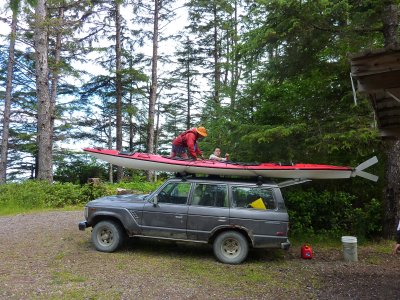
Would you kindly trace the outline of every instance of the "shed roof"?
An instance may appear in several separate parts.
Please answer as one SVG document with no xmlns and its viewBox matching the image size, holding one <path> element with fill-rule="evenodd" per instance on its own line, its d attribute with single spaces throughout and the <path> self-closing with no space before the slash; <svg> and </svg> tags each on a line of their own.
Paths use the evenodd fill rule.
<svg viewBox="0 0 400 300">
<path fill-rule="evenodd" d="M 400 49 L 389 49 L 381 49 L 374 51 L 369 51 L 359 54 L 351 55 L 351 76 L 356 79 L 358 84 L 358 91 L 368 95 L 374 109 L 376 116 L 379 130 L 382 137 L 400 137 Z"/>
</svg>

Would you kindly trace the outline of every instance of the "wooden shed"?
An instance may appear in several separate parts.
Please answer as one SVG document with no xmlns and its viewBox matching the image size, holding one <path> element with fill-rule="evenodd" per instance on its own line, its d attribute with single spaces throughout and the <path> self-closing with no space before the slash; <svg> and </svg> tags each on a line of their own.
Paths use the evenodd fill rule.
<svg viewBox="0 0 400 300">
<path fill-rule="evenodd" d="M 371 51 L 351 56 L 351 77 L 357 81 L 358 92 L 368 95 L 374 109 L 379 130 L 382 137 L 400 137 L 400 49 L 381 49 L 383 50 Z"/>
</svg>

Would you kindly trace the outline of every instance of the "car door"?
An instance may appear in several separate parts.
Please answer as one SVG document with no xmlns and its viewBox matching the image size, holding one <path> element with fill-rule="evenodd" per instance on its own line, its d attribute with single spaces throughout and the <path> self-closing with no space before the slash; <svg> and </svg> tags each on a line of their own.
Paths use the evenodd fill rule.
<svg viewBox="0 0 400 300">
<path fill-rule="evenodd" d="M 193 189 L 191 200 L 188 211 L 187 234 L 188 239 L 202 241 L 207 241 L 211 232 L 215 229 L 229 224 L 229 208 L 227 188 L 227 184 L 209 183 L 195 183 Z"/>
<path fill-rule="evenodd" d="M 180 239 L 186 239 L 186 230 L 188 206 L 187 202 L 190 191 L 191 183 L 175 181 L 165 185 L 154 197 L 157 197 L 157 204 L 150 202 L 145 203 L 142 214 L 142 234 L 147 236 Z"/>
<path fill-rule="evenodd" d="M 288 222 L 287 213 L 278 209 L 277 203 L 273 189 L 268 187 L 251 185 L 243 185 L 239 186 L 231 186 L 231 195 L 230 225 L 245 228 L 253 235 L 254 242 L 259 244 L 258 246 L 264 246 L 266 247 L 279 245 L 281 241 L 286 239 Z"/>
</svg>

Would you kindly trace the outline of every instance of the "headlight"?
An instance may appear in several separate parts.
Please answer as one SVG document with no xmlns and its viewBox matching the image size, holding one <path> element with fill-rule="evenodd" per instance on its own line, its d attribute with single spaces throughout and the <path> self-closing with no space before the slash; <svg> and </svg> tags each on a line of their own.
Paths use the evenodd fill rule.
<svg viewBox="0 0 400 300">
<path fill-rule="evenodd" d="M 85 206 L 84 211 L 84 216 L 87 221 L 88 218 L 88 208 L 89 207 Z"/>
</svg>

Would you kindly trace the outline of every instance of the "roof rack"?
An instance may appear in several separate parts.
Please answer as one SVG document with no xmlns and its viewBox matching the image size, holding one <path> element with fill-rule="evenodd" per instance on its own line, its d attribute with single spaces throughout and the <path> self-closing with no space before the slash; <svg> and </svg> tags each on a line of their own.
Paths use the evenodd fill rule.
<svg viewBox="0 0 400 300">
<path fill-rule="evenodd" d="M 202 176 L 197 176 L 197 174 L 193 173 L 180 172 L 175 174 L 175 178 L 182 178 L 182 181 L 186 181 L 187 179 L 194 178 L 203 179 L 201 178 L 208 179 L 214 179 L 224 181 L 224 180 L 229 181 L 235 181 L 251 182 L 255 183 L 259 186 L 262 186 L 264 184 L 276 184 L 280 188 L 282 188 L 294 185 L 301 184 L 311 181 L 311 180 L 306 178 L 300 179 L 291 179 L 279 182 L 277 182 L 272 178 L 268 178 L 260 176 L 249 177 L 245 176 L 229 176 L 225 175 L 203 174 L 199 174 Z"/>
</svg>

